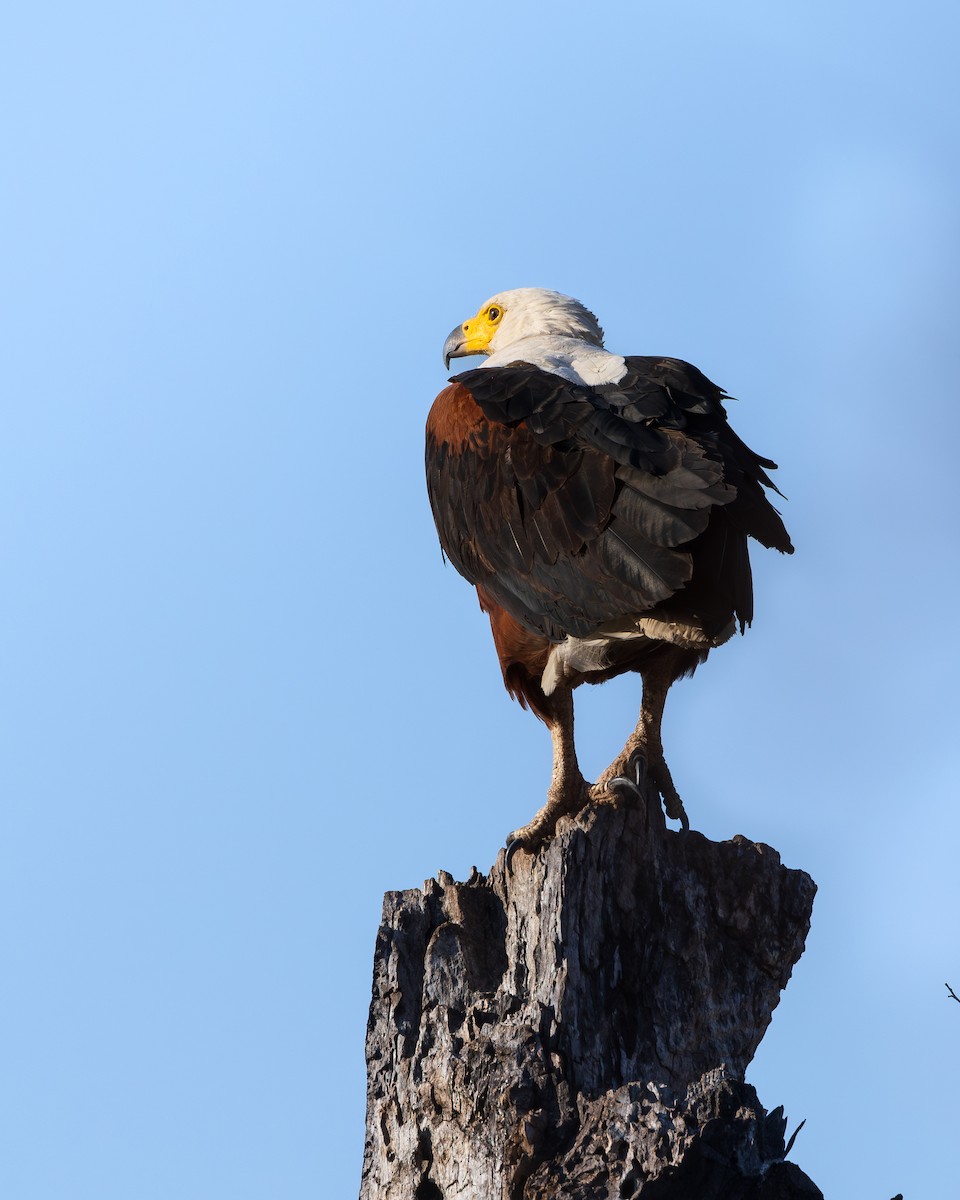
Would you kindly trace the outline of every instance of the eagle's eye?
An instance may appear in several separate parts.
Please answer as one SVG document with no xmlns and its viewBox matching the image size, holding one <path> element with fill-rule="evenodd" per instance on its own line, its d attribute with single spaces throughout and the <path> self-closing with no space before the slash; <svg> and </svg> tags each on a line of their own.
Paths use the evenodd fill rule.
<svg viewBox="0 0 960 1200">
<path fill-rule="evenodd" d="M 498 321 L 501 315 L 501 311 L 497 306 L 492 306 L 488 311 L 488 318 L 492 321 Z"/>
</svg>

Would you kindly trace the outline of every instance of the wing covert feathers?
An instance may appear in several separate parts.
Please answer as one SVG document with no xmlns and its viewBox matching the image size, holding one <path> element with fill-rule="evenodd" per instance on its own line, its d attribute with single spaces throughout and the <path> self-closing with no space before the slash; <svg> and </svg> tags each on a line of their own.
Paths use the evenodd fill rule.
<svg viewBox="0 0 960 1200">
<path fill-rule="evenodd" d="M 587 388 L 527 364 L 463 372 L 437 397 L 427 422 L 426 457 L 428 492 L 442 547 L 453 565 L 525 627 L 557 642 L 570 634 L 582 638 L 607 621 L 654 610 L 668 619 L 694 619 L 707 629 L 752 619 L 752 598 L 747 537 L 788 553 L 793 551 L 785 527 L 764 493 L 774 464 L 751 451 L 730 428 L 723 405 L 724 393 L 694 367 L 675 359 L 633 357 L 618 384 Z"/>
</svg>

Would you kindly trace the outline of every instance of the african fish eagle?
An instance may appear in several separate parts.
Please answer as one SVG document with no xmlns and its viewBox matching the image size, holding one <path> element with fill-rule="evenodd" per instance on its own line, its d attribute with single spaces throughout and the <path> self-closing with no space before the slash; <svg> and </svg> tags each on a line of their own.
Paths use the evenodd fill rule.
<svg viewBox="0 0 960 1200">
<path fill-rule="evenodd" d="M 453 377 L 431 407 L 426 429 L 426 468 L 429 497 L 443 552 L 477 591 L 481 607 L 488 615 L 507 691 L 546 723 L 553 740 L 553 771 L 545 805 L 529 823 L 509 836 L 513 845 L 531 850 L 553 834 L 559 816 L 576 813 L 591 800 L 613 799 L 629 774 L 644 764 L 671 817 L 689 824 L 663 755 L 660 724 L 668 688 L 753 619 L 753 600 L 747 538 L 789 554 L 794 547 L 763 487 L 778 491 L 766 472 L 777 465 L 750 450 L 731 429 L 723 406 L 728 395 L 689 363 L 673 358 L 616 355 L 604 349 L 602 328 L 593 314 L 571 297 L 536 287 L 500 292 L 450 333 L 443 347 L 444 363 L 461 356 L 486 355 L 483 365 Z M 628 670 L 642 674 L 642 699 L 638 723 L 614 763 L 588 788 L 576 760 L 572 690 L 582 683 L 600 683 Z"/>
</svg>

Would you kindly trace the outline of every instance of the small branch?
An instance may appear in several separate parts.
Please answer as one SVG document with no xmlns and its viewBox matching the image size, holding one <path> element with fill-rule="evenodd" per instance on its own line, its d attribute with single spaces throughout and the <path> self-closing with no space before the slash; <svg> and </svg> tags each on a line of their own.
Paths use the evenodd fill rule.
<svg viewBox="0 0 960 1200">
<path fill-rule="evenodd" d="M 784 1152 L 784 1159 L 790 1153 L 798 1135 L 806 1123 L 804 1118 L 793 1133 L 786 1145 Z"/>
<path fill-rule="evenodd" d="M 945 984 L 950 997 L 959 1003 L 960 1003 L 960 999 L 949 984 Z"/>
</svg>

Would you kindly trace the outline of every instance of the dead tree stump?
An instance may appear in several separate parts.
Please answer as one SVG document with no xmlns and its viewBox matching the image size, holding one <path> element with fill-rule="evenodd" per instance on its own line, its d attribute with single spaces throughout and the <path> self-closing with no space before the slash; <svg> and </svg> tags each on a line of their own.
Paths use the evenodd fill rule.
<svg viewBox="0 0 960 1200">
<path fill-rule="evenodd" d="M 821 1191 L 785 1157 L 783 1110 L 766 1113 L 743 1077 L 804 946 L 816 888 L 808 874 L 783 867 L 775 850 L 740 837 L 718 844 L 695 832 L 668 831 L 658 803 L 650 797 L 644 805 L 595 807 L 561 823 L 556 837 L 534 856 L 519 852 L 508 872 L 503 851 L 487 877 L 475 872 L 462 884 L 443 872 L 420 890 L 387 893 L 377 942 L 367 1043 L 368 1102 L 361 1200 L 624 1200 L 813 1200 Z"/>
</svg>

